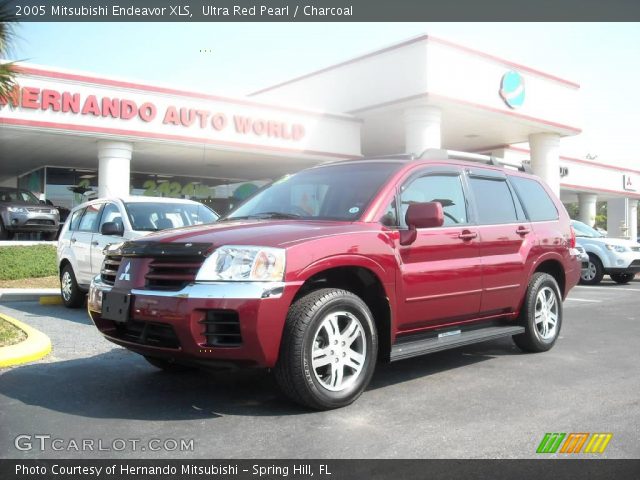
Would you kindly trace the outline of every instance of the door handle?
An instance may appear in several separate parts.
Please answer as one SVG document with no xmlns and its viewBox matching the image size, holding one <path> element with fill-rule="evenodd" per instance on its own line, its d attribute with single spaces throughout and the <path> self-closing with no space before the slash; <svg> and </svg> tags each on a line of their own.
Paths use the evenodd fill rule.
<svg viewBox="0 0 640 480">
<path fill-rule="evenodd" d="M 75 238 L 71 238 L 70 242 L 72 243 L 76 243 L 77 240 Z"/>
<path fill-rule="evenodd" d="M 516 233 L 520 235 L 526 235 L 530 233 L 531 231 L 531 229 L 527 227 L 523 226 L 519 226 L 516 230 Z"/>
<path fill-rule="evenodd" d="M 94 241 L 90 244 L 93 246 L 98 246 L 99 244 L 99 242 L 98 241 Z"/>
<path fill-rule="evenodd" d="M 463 230 L 459 235 L 458 233 L 458 238 L 459 238 L 466 241 L 466 240 L 470 240 L 475 238 L 478 236 L 477 232 L 472 232 L 469 230 Z"/>
</svg>

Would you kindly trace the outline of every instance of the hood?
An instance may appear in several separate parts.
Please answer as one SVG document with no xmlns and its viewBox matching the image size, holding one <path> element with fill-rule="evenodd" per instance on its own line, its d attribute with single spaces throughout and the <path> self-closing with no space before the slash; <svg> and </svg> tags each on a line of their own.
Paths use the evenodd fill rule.
<svg viewBox="0 0 640 480">
<path fill-rule="evenodd" d="M 187 227 L 152 233 L 144 237 L 145 241 L 192 243 L 210 243 L 215 246 L 230 245 L 253 245 L 284 248 L 295 244 L 325 236 L 330 236 L 371 229 L 367 224 L 357 223 L 325 221 L 278 220 L 239 220 Z"/>
<path fill-rule="evenodd" d="M 0 208 L 12 207 L 31 208 L 53 209 L 57 209 L 57 207 L 45 204 L 25 202 L 23 201 L 11 201 L 9 202 L 0 202 Z"/>
<path fill-rule="evenodd" d="M 609 245 L 629 247 L 638 247 L 638 243 L 632 241 L 627 239 L 614 238 L 606 237 L 595 238 L 583 237 L 576 237 L 576 242 L 578 243 L 602 245 L 609 244 Z"/>
</svg>

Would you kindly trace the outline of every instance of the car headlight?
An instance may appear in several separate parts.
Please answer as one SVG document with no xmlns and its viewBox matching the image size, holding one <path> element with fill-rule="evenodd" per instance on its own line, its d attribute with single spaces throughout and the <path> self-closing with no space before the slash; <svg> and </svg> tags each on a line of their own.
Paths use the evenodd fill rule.
<svg viewBox="0 0 640 480">
<path fill-rule="evenodd" d="M 196 277 L 196 281 L 282 281 L 284 277 L 286 253 L 284 249 L 254 246 L 224 246 L 217 249 L 205 260 Z"/>
<path fill-rule="evenodd" d="M 608 250 L 613 251 L 620 253 L 622 253 L 628 251 L 627 247 L 619 245 L 617 245 L 605 244 L 605 246 Z"/>
<path fill-rule="evenodd" d="M 8 207 L 7 210 L 12 213 L 28 214 L 28 210 L 26 208 L 20 207 Z"/>
</svg>

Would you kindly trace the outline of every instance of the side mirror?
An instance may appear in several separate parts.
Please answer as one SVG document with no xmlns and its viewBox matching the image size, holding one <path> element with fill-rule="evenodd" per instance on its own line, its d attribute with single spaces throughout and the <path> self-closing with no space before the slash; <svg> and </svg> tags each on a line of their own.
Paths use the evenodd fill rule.
<svg viewBox="0 0 640 480">
<path fill-rule="evenodd" d="M 439 227 L 444 224 L 444 216 L 442 206 L 440 202 L 427 202 L 425 203 L 414 203 L 409 206 L 405 216 L 405 221 L 409 228 L 405 231 L 401 231 L 400 244 L 404 246 L 412 244 L 416 240 L 418 228 L 430 228 Z"/>
<path fill-rule="evenodd" d="M 124 228 L 121 222 L 105 222 L 101 227 L 100 232 L 102 235 L 115 236 L 123 236 L 124 232 Z"/>
</svg>

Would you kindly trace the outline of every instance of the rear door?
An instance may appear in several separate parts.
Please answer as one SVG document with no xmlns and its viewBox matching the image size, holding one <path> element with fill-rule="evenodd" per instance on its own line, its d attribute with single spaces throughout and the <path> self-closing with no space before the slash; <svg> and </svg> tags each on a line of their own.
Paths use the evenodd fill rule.
<svg viewBox="0 0 640 480">
<path fill-rule="evenodd" d="M 98 227 L 102 203 L 95 203 L 87 206 L 86 210 L 80 220 L 78 228 L 73 234 L 71 241 L 71 245 L 77 265 L 77 271 L 75 271 L 77 282 L 83 285 L 89 284 L 93 276 L 91 266 L 91 253 L 93 237 L 96 232 Z"/>
<path fill-rule="evenodd" d="M 415 242 L 406 246 L 398 245 L 400 259 L 399 286 L 401 290 L 399 297 L 401 315 L 397 322 L 400 330 L 409 331 L 472 318 L 478 314 L 481 298 L 481 268 L 479 254 L 478 234 L 467 205 L 462 169 L 452 166 L 442 167 L 431 167 L 411 178 L 403 185 L 399 193 L 400 205 L 400 228 L 407 228 L 404 220 L 408 206 L 412 203 L 436 201 L 442 203 L 444 214 L 444 223 L 443 227 L 418 229 Z"/>
<path fill-rule="evenodd" d="M 526 266 L 529 252 L 536 242 L 531 227 L 517 198 L 511 188 L 504 172 L 479 168 L 467 169 L 469 183 L 478 224 L 483 277 L 483 292 L 480 310 L 483 315 L 499 314 L 514 311 L 518 307 L 522 290 L 526 285 Z"/>
</svg>

